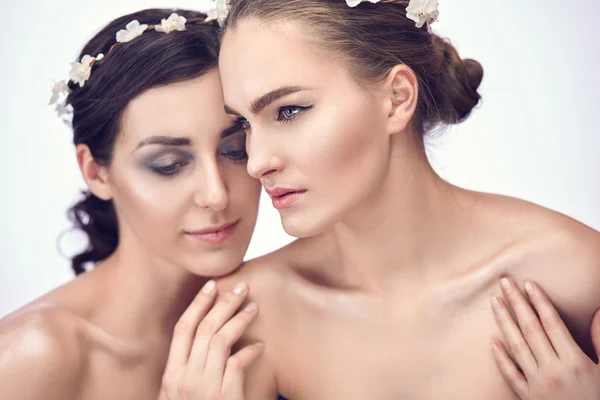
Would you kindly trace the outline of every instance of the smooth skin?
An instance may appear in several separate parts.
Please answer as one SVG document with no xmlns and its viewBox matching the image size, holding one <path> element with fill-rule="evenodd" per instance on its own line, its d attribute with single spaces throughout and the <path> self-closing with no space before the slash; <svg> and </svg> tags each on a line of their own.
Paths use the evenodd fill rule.
<svg viewBox="0 0 600 400">
<path fill-rule="evenodd" d="M 265 353 L 250 369 L 248 399 L 274 399 L 277 393 L 294 400 L 437 399 L 509 400 L 518 398 L 499 372 L 490 351 L 490 340 L 502 336 L 488 302 L 502 294 L 497 282 L 506 275 L 519 284 L 532 279 L 548 292 L 577 343 L 589 355 L 593 351 L 589 335 L 591 320 L 600 303 L 600 233 L 561 214 L 518 199 L 466 190 L 444 181 L 433 171 L 413 121 L 419 90 L 415 73 L 405 65 L 395 65 L 384 79 L 365 88 L 356 82 L 344 59 L 324 56 L 324 49 L 310 39 L 310 27 L 284 20 L 273 23 L 248 19 L 229 28 L 223 37 L 219 63 L 227 111 L 244 123 L 247 135 L 248 171 L 268 189 L 287 188 L 303 191 L 294 204 L 279 211 L 284 230 L 299 239 L 279 251 L 249 262 L 238 274 L 219 282 L 226 290 L 242 279 L 253 287 L 252 300 L 259 304 L 261 312 L 241 343 L 265 342 Z"/>
</svg>

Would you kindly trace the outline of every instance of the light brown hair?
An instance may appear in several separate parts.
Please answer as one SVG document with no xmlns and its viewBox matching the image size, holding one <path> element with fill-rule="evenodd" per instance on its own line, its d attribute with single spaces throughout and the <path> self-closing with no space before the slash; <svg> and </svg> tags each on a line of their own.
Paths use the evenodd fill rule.
<svg viewBox="0 0 600 400">
<path fill-rule="evenodd" d="M 465 120 L 481 99 L 477 90 L 483 78 L 483 68 L 477 61 L 470 59 L 463 60 L 450 42 L 429 31 L 426 26 L 417 29 L 415 22 L 406 17 L 407 1 L 383 1 L 377 4 L 363 3 L 353 8 L 349 7 L 344 0 L 230 0 L 230 11 L 224 30 L 234 29 L 240 21 L 252 19 L 268 22 L 286 21 L 306 28 L 306 38 L 330 53 L 345 60 L 350 71 L 357 81 L 367 85 L 382 81 L 395 65 L 404 64 L 410 67 L 418 77 L 420 94 L 414 120 L 422 135 L 440 124 L 456 124 Z"/>
</svg>

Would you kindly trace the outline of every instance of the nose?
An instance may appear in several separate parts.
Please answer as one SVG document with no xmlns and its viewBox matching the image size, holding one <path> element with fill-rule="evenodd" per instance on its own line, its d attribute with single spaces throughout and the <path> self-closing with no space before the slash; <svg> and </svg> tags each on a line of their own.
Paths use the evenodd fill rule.
<svg viewBox="0 0 600 400">
<path fill-rule="evenodd" d="M 260 135 L 253 133 L 247 135 L 246 146 L 248 156 L 247 169 L 248 172 L 253 178 L 260 179 L 278 172 L 282 170 L 283 164 L 281 157 L 278 157 L 273 150 L 274 145 L 265 138 L 261 138 Z"/>
<path fill-rule="evenodd" d="M 210 209 L 214 211 L 222 211 L 227 208 L 229 199 L 228 196 L 229 195 L 227 186 L 215 161 L 214 161 L 204 166 L 203 170 L 205 177 L 197 190 L 193 201 L 200 207 Z"/>
</svg>

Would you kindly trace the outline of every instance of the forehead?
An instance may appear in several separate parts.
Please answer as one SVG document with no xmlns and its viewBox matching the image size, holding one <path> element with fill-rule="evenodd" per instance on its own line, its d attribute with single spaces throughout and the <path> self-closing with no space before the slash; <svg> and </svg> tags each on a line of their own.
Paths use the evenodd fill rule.
<svg viewBox="0 0 600 400">
<path fill-rule="evenodd" d="M 293 85 L 300 86 L 319 87 L 324 84 L 334 84 L 338 78 L 348 78 L 348 73 L 343 63 L 338 59 L 334 58 L 333 54 L 309 39 L 305 27 L 287 22 L 267 23 L 254 20 L 245 20 L 239 22 L 234 28 L 227 31 L 223 39 L 219 60 L 225 103 L 232 106 L 246 106 L 248 101 L 280 87 Z"/>
<path fill-rule="evenodd" d="M 231 123 L 230 119 L 224 112 L 224 105 L 218 69 L 215 69 L 199 77 L 187 81 L 170 84 L 162 87 L 150 89 L 132 100 L 128 105 L 123 115 L 122 126 L 122 138 L 136 143 L 145 137 L 155 135 L 191 136 L 201 134 L 213 133 L 217 135 Z"/>
</svg>

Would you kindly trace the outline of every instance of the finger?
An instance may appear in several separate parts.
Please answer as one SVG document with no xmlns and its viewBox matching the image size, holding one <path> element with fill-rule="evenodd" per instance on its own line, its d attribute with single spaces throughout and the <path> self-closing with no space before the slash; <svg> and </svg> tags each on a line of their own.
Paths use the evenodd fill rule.
<svg viewBox="0 0 600 400">
<path fill-rule="evenodd" d="M 507 278 L 502 278 L 501 283 L 502 289 L 516 316 L 520 329 L 538 364 L 545 365 L 549 362 L 557 357 L 556 353 L 547 336 L 538 317 L 533 310 L 518 286 L 511 280 Z"/>
<path fill-rule="evenodd" d="M 193 341 L 199 324 L 211 308 L 216 296 L 217 291 L 215 282 L 212 280 L 206 283 L 180 318 L 175 327 L 168 358 L 166 366 L 166 370 L 185 365 L 188 360 L 192 346 Z"/>
<path fill-rule="evenodd" d="M 198 374 L 203 374 L 207 355 L 211 340 L 214 334 L 221 329 L 226 322 L 233 316 L 242 304 L 248 293 L 248 287 L 246 283 L 240 282 L 232 291 L 225 294 L 222 299 L 219 299 L 213 307 L 199 324 L 192 347 L 188 365 L 191 370 Z"/>
<path fill-rule="evenodd" d="M 223 380 L 223 397 L 227 399 L 232 399 L 239 400 L 243 399 L 245 370 L 251 364 L 264 352 L 264 344 L 260 343 L 256 343 L 245 347 L 232 356 L 228 359 Z"/>
<path fill-rule="evenodd" d="M 596 354 L 597 358 L 600 359 L 600 308 L 595 313 L 592 320 L 591 333 L 590 331 L 592 341 Z"/>
<path fill-rule="evenodd" d="M 529 388 L 528 383 L 524 376 L 517 368 L 513 361 L 508 354 L 503 344 L 497 340 L 493 340 L 492 345 L 493 355 L 496 363 L 502 375 L 513 391 L 518 395 L 521 400 L 529 400 Z"/>
<path fill-rule="evenodd" d="M 502 299 L 494 297 L 492 300 L 492 306 L 497 322 L 504 337 L 508 344 L 510 351 L 520 367 L 524 372 L 526 377 L 531 375 L 538 371 L 537 363 L 532 353 L 519 328 L 516 324 Z"/>
<path fill-rule="evenodd" d="M 541 323 L 559 358 L 565 360 L 573 357 L 573 355 L 581 353 L 581 349 L 574 339 L 558 313 L 545 293 L 540 286 L 530 282 L 526 282 L 525 287 L 527 294 L 535 308 L 539 316 Z"/>
<path fill-rule="evenodd" d="M 226 363 L 230 354 L 232 346 L 237 342 L 250 324 L 254 320 L 258 313 L 258 308 L 256 303 L 250 303 L 223 326 L 223 328 L 212 337 L 208 352 L 204 374 L 206 380 L 221 382 L 224 375 Z"/>
</svg>

